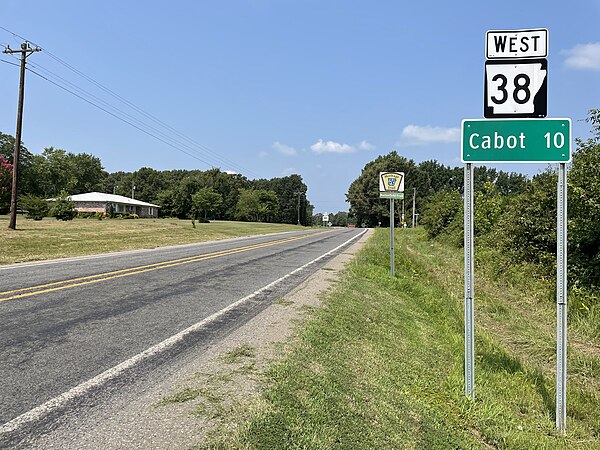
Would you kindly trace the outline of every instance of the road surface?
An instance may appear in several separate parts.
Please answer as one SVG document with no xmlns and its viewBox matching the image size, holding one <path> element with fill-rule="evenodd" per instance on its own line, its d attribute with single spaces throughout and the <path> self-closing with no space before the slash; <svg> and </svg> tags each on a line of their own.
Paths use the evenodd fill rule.
<svg viewBox="0 0 600 450">
<path fill-rule="evenodd" d="M 141 378 L 166 370 L 180 355 L 191 352 L 235 329 L 314 272 L 329 256 L 313 261 L 332 251 L 337 253 L 347 241 L 359 236 L 362 230 L 348 229 L 324 229 L 278 234 L 157 249 L 0 267 L 0 447 L 23 447 L 38 434 L 50 430 L 57 421 L 65 420 L 70 409 L 92 406 L 95 398 L 113 389 L 123 389 Z"/>
</svg>

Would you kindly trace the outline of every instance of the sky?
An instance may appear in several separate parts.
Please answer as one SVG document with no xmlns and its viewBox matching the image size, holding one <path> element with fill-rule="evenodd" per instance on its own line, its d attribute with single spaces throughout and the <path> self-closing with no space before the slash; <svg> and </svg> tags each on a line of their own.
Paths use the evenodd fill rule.
<svg viewBox="0 0 600 450">
<path fill-rule="evenodd" d="M 590 137 L 587 110 L 600 107 L 600 0 L 562 1 L 440 1 L 224 0 L 118 1 L 86 2 L 71 0 L 29 1 L 24 12 L 22 0 L 0 1 L 0 45 L 18 49 L 24 38 L 44 48 L 28 58 L 28 67 L 41 76 L 27 72 L 22 141 L 32 153 L 41 153 L 46 146 L 97 155 L 107 171 L 134 171 L 144 166 L 159 170 L 216 168 L 241 173 L 252 179 L 300 174 L 308 187 L 307 197 L 319 213 L 346 211 L 345 193 L 367 163 L 394 150 L 417 163 L 433 159 L 445 165 L 461 166 L 459 128 L 462 119 L 482 118 L 486 30 L 548 28 L 548 117 L 572 118 L 573 137 Z M 19 72 L 11 55 L 2 54 L 0 65 L 0 131 L 14 135 Z M 503 164 L 496 168 L 534 175 L 545 168 L 539 164 Z"/>
</svg>

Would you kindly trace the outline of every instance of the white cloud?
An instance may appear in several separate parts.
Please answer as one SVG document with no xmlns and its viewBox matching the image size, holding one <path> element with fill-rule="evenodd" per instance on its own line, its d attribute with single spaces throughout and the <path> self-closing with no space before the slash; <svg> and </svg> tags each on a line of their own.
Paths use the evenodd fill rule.
<svg viewBox="0 0 600 450">
<path fill-rule="evenodd" d="M 357 146 L 358 150 L 367 151 L 371 151 L 375 149 L 375 146 L 369 143 L 365 140 L 362 140 Z"/>
<path fill-rule="evenodd" d="M 260 151 L 258 155 L 260 158 L 264 158 L 268 156 L 269 155 L 268 152 L 264 151 Z"/>
<path fill-rule="evenodd" d="M 235 175 L 239 173 L 234 171 L 229 170 L 225 170 L 224 173 L 231 175 Z"/>
<path fill-rule="evenodd" d="M 320 138 L 316 143 L 310 146 L 311 150 L 317 154 L 326 153 L 337 153 L 341 154 L 354 153 L 358 151 L 367 151 L 375 149 L 375 146 L 369 143 L 365 139 L 356 145 L 352 145 L 334 142 L 335 141 L 324 141 Z"/>
<path fill-rule="evenodd" d="M 568 67 L 579 70 L 581 69 L 600 70 L 600 42 L 584 44 L 577 45 L 571 49 L 562 51 L 561 53 L 566 55 L 565 63 Z"/>
<path fill-rule="evenodd" d="M 426 145 L 434 143 L 451 143 L 460 142 L 460 128 L 449 128 L 428 126 L 419 126 L 410 124 L 402 129 L 401 139 L 397 144 L 398 146 L 413 145 Z"/>
<path fill-rule="evenodd" d="M 281 173 L 282 176 L 288 176 L 297 173 L 296 169 L 292 167 L 284 169 Z"/>
<path fill-rule="evenodd" d="M 283 144 L 278 141 L 277 141 L 272 144 L 272 148 L 278 152 L 284 155 L 289 156 L 293 156 L 297 155 L 297 150 L 294 148 L 290 146 Z"/>
</svg>

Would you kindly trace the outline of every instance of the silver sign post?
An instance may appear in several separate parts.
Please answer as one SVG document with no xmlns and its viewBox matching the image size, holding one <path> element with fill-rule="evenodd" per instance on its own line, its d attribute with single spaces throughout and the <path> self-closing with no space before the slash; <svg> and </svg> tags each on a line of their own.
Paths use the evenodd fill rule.
<svg viewBox="0 0 600 450">
<path fill-rule="evenodd" d="M 557 351 L 556 386 L 556 429 L 563 434 L 566 430 L 566 393 L 567 371 L 567 282 L 566 278 L 567 262 L 567 186 L 566 163 L 559 163 L 557 197 L 557 289 L 556 293 L 557 305 Z"/>
<path fill-rule="evenodd" d="M 474 258 L 473 251 L 474 247 L 473 224 L 473 168 L 471 163 L 466 163 L 464 169 L 464 283 L 465 287 L 464 292 L 464 329 L 465 351 L 464 375 L 465 395 L 474 400 L 474 299 Z"/>
<path fill-rule="evenodd" d="M 395 276 L 395 262 L 394 257 L 395 253 L 394 246 L 394 206 L 394 198 L 390 198 L 390 272 L 392 277 Z"/>
</svg>

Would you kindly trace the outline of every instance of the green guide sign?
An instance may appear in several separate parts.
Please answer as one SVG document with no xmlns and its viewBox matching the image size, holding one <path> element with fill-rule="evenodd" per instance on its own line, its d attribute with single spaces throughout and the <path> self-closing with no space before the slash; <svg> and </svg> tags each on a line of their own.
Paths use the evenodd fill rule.
<svg viewBox="0 0 600 450">
<path fill-rule="evenodd" d="M 462 121 L 461 147 L 463 163 L 510 162 L 528 162 L 532 163 L 547 162 L 571 162 L 571 119 L 467 119 Z"/>
</svg>

